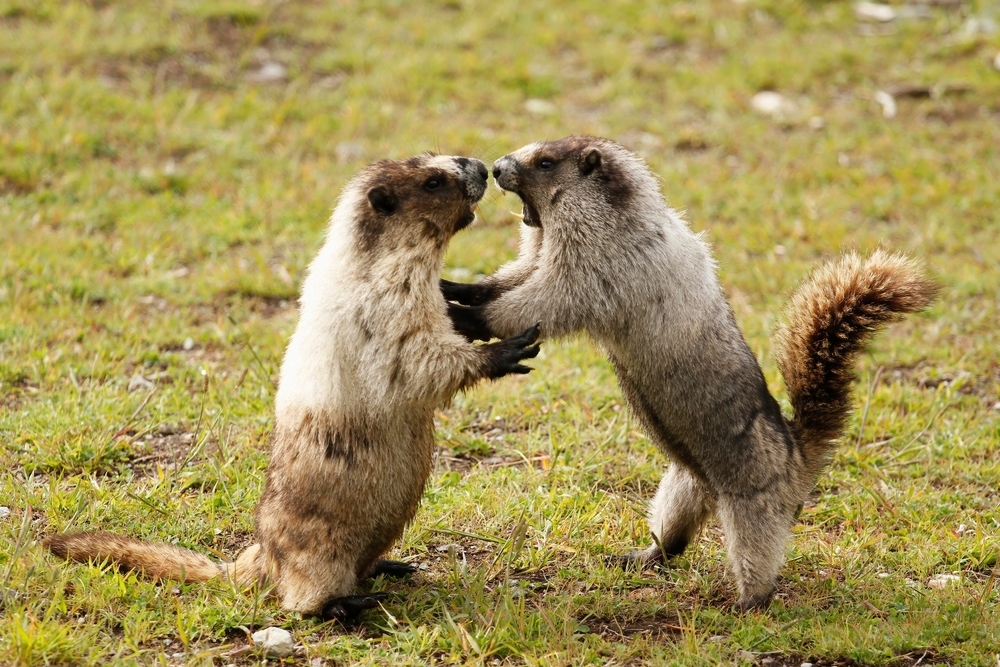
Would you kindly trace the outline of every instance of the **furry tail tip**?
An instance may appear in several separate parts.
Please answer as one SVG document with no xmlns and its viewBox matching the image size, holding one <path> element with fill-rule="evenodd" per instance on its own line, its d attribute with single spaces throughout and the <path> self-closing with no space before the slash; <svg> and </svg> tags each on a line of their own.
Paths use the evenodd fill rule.
<svg viewBox="0 0 1000 667">
<path fill-rule="evenodd" d="M 933 301 L 938 289 L 917 264 L 905 256 L 878 249 L 865 259 L 854 252 L 821 267 L 796 290 L 786 309 L 786 323 L 776 331 L 777 362 L 785 380 L 794 413 L 792 428 L 807 460 L 816 472 L 842 431 L 850 411 L 850 389 L 855 378 L 854 361 L 870 338 L 887 324 L 898 319 L 904 314 L 921 311 Z"/>
<path fill-rule="evenodd" d="M 220 566 L 201 554 L 168 544 L 146 542 L 110 533 L 96 531 L 54 535 L 43 540 L 42 545 L 57 556 L 76 561 L 110 562 L 125 570 L 137 570 L 154 579 L 167 579 L 185 582 L 205 581 L 223 575 L 224 571 Z"/>
</svg>

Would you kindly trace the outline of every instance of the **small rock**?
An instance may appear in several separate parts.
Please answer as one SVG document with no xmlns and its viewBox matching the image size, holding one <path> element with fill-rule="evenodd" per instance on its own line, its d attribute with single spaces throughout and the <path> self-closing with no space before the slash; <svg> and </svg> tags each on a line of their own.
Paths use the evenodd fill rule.
<svg viewBox="0 0 1000 667">
<path fill-rule="evenodd" d="M 553 113 L 557 110 L 556 105 L 543 99 L 530 98 L 524 104 L 525 111 L 537 115 L 545 115 Z"/>
<path fill-rule="evenodd" d="M 0 506 L 0 520 L 6 519 L 11 513 L 9 507 L 4 506 Z"/>
<path fill-rule="evenodd" d="M 813 667 L 813 663 L 809 662 L 805 662 L 801 663 L 800 667 Z"/>
<path fill-rule="evenodd" d="M 858 19 L 877 22 L 888 22 L 893 21 L 896 17 L 896 11 L 892 6 L 885 4 L 869 2 L 857 2 L 854 6 L 855 15 Z"/>
<path fill-rule="evenodd" d="M 325 663 L 324 659 L 318 657 L 313 659 L 309 662 L 310 667 L 324 667 Z"/>
<path fill-rule="evenodd" d="M 287 79 L 287 68 L 282 64 L 275 61 L 264 62 L 258 70 L 248 75 L 247 79 L 254 83 L 260 83 L 264 84 L 281 82 Z"/>
<path fill-rule="evenodd" d="M 944 589 L 952 585 L 959 583 L 962 579 L 957 575 L 945 573 L 932 576 L 927 582 L 927 586 L 930 588 L 939 590 Z"/>
<path fill-rule="evenodd" d="M 798 107 L 793 101 L 774 91 L 761 91 L 754 95 L 751 99 L 750 103 L 752 108 L 759 113 L 779 119 L 794 115 L 798 112 Z"/>
<path fill-rule="evenodd" d="M 294 651 L 294 641 L 291 634 L 286 630 L 276 627 L 268 627 L 252 634 L 252 639 L 253 643 L 256 648 L 267 657 L 271 657 L 282 658 L 291 655 Z"/>
<path fill-rule="evenodd" d="M 956 534 L 960 537 L 961 537 L 968 531 L 968 527 L 966 524 L 962 523 L 957 527 Z"/>
<path fill-rule="evenodd" d="M 882 114 L 884 118 L 889 119 L 894 118 L 897 113 L 897 106 L 894 97 L 890 94 L 888 92 L 879 90 L 874 94 L 874 99 L 882 108 Z"/>
<path fill-rule="evenodd" d="M 154 383 L 144 377 L 140 374 L 136 373 L 131 378 L 128 384 L 127 391 L 132 392 L 142 390 L 148 390 L 154 388 Z"/>
<path fill-rule="evenodd" d="M 195 345 L 194 338 L 188 337 L 183 341 L 182 347 L 184 351 L 190 351 L 194 349 Z"/>
</svg>

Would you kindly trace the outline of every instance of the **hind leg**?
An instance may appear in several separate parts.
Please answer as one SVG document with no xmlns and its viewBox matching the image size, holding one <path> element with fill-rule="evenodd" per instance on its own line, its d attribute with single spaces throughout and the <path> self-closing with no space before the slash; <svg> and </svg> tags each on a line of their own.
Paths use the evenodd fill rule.
<svg viewBox="0 0 1000 667">
<path fill-rule="evenodd" d="M 388 594 L 381 592 L 361 595 L 344 596 L 331 599 L 324 606 L 319 616 L 325 620 L 337 620 L 343 623 L 351 623 L 357 620 L 364 611 L 379 607 L 380 603 L 388 599 Z"/>
<path fill-rule="evenodd" d="M 634 552 L 623 558 L 624 562 L 637 562 L 644 564 L 659 562 L 682 553 L 698 533 L 701 527 L 713 511 L 714 501 L 701 482 L 686 467 L 673 463 L 662 478 L 655 496 L 650 505 L 648 519 L 650 528 L 654 538 L 654 544 L 646 550 Z"/>
<path fill-rule="evenodd" d="M 796 508 L 783 501 L 777 489 L 771 489 L 747 497 L 721 496 L 718 501 L 718 515 L 725 534 L 728 561 L 739 588 L 740 598 L 735 606 L 742 611 L 765 608 L 770 602 L 774 592 Z"/>
</svg>

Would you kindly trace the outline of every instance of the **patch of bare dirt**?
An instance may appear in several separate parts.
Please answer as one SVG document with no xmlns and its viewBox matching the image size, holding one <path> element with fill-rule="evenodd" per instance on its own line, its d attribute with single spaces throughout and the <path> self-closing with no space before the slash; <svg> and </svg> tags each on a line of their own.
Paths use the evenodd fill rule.
<svg viewBox="0 0 1000 667">
<path fill-rule="evenodd" d="M 539 470 L 548 470 L 551 466 L 551 459 L 545 452 L 538 452 L 531 455 L 503 455 L 491 454 L 487 456 L 483 456 L 472 454 L 461 454 L 457 455 L 450 449 L 442 447 L 437 449 L 435 456 L 434 473 L 457 472 L 464 475 L 470 472 L 475 468 L 492 469 L 507 467 L 516 467 L 533 468 Z"/>
<path fill-rule="evenodd" d="M 11 194 L 18 196 L 22 196 L 27 195 L 33 192 L 38 188 L 38 181 L 26 175 L 0 172 L 0 196 Z"/>
<path fill-rule="evenodd" d="M 179 425 L 162 424 L 154 430 L 139 436 L 133 443 L 142 451 L 128 462 L 128 466 L 136 476 L 149 476 L 155 474 L 157 467 L 165 467 L 179 465 L 185 461 L 196 441 L 196 434 Z"/>
<path fill-rule="evenodd" d="M 588 628 L 589 632 L 610 641 L 617 641 L 639 635 L 645 635 L 655 639 L 667 640 L 679 638 L 686 629 L 678 621 L 676 617 L 671 617 L 661 614 L 628 620 L 613 617 L 607 618 L 584 618 L 579 621 Z"/>
<path fill-rule="evenodd" d="M 899 382 L 916 386 L 922 389 L 936 389 L 942 385 L 959 384 L 957 391 L 959 394 L 970 395 L 989 400 L 1000 401 L 1000 362 L 994 361 L 976 373 L 959 370 L 942 370 L 923 364 L 912 366 L 891 367 L 886 369 L 879 378 L 879 384 L 889 384 L 893 382 Z"/>
<path fill-rule="evenodd" d="M 761 667 L 798 667 L 807 663 L 817 667 L 867 667 L 865 663 L 858 662 L 850 658 L 843 657 L 837 658 L 814 657 L 797 655 L 785 655 L 769 653 L 760 654 L 755 664 Z M 917 665 L 946 664 L 946 660 L 929 649 L 916 649 L 905 654 L 899 655 L 893 663 L 899 667 L 916 667 Z"/>
</svg>

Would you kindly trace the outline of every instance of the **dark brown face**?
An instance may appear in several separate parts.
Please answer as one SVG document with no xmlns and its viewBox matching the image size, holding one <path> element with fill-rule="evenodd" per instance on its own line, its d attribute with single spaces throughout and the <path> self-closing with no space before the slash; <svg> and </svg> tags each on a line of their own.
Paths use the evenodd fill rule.
<svg viewBox="0 0 1000 667">
<path fill-rule="evenodd" d="M 475 218 L 475 206 L 485 193 L 488 171 L 482 162 L 473 158 L 426 154 L 399 161 L 383 160 L 368 167 L 360 178 L 366 177 L 366 210 L 359 223 L 362 245 L 369 250 L 379 247 L 417 246 L 431 240 L 435 246 L 443 247 L 456 232 L 469 225 Z"/>
</svg>

